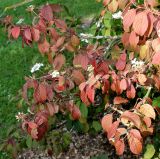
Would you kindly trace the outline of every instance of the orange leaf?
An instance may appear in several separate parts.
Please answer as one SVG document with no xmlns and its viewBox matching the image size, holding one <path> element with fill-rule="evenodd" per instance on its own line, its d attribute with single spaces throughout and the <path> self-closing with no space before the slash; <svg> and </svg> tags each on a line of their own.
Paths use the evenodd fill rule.
<svg viewBox="0 0 160 159">
<path fill-rule="evenodd" d="M 135 32 L 136 33 L 141 36 L 143 36 L 147 30 L 148 26 L 148 21 L 147 14 L 144 10 L 143 12 L 141 12 L 137 14 L 133 23 L 133 28 Z"/>
<path fill-rule="evenodd" d="M 160 63 L 160 51 L 156 53 L 155 53 L 152 59 L 152 64 L 157 65 L 159 65 Z"/>
<path fill-rule="evenodd" d="M 125 111 L 121 116 L 122 121 L 123 119 L 123 118 L 128 120 L 132 122 L 137 128 L 140 128 L 141 124 L 141 120 L 139 116 L 138 115 L 134 113 L 129 111 Z"/>
<path fill-rule="evenodd" d="M 109 139 L 115 136 L 117 129 L 119 125 L 120 121 L 116 121 L 114 122 L 113 122 L 108 131 L 107 138 L 108 136 L 108 140 Z"/>
<path fill-rule="evenodd" d="M 84 82 L 85 82 L 85 80 L 84 76 L 80 70 L 73 70 L 72 75 L 71 75 L 73 79 L 74 82 L 78 85 L 79 85 Z"/>
<path fill-rule="evenodd" d="M 122 79 L 120 82 L 120 89 L 125 90 L 127 89 L 127 83 L 126 79 Z"/>
<path fill-rule="evenodd" d="M 132 10 L 128 10 L 128 12 L 124 15 L 123 20 L 123 21 L 124 30 L 127 32 L 129 31 L 129 29 L 134 21 L 134 20 L 136 16 L 136 10 L 134 9 L 130 9 Z"/>
<path fill-rule="evenodd" d="M 118 155 L 122 155 L 124 151 L 125 147 L 124 141 L 125 140 L 121 139 L 116 141 L 114 147 L 115 145 L 116 151 L 117 156 Z"/>
<path fill-rule="evenodd" d="M 127 89 L 127 97 L 129 98 L 133 98 L 131 99 L 135 98 L 136 92 L 136 91 L 133 85 L 131 85 L 130 88 Z"/>
<path fill-rule="evenodd" d="M 132 129 L 131 129 L 128 136 L 128 141 L 131 152 L 138 155 L 139 154 L 142 152 L 142 143 L 141 138 L 142 138 L 138 130 Z"/>
<path fill-rule="evenodd" d="M 139 41 L 139 35 L 138 37 L 134 31 L 132 31 L 129 38 L 129 41 L 131 49 L 135 50 Z"/>
<path fill-rule="evenodd" d="M 138 74 L 138 76 L 137 74 L 138 80 L 141 85 L 145 85 L 145 83 L 147 80 L 147 79 L 146 75 L 142 74 Z"/>
<path fill-rule="evenodd" d="M 149 117 L 155 119 L 156 115 L 153 107 L 152 106 L 148 104 L 145 104 L 140 107 L 139 112 L 146 116 L 147 117 Z"/>
<path fill-rule="evenodd" d="M 110 4 L 108 6 L 109 11 L 113 12 L 112 13 L 116 12 L 118 8 L 118 4 L 117 0 L 112 0 Z"/>
<path fill-rule="evenodd" d="M 128 103 L 128 100 L 119 96 L 117 96 L 116 98 L 115 96 L 113 103 L 118 105 L 119 104 Z"/>
<path fill-rule="evenodd" d="M 110 128 L 112 124 L 113 116 L 113 114 L 108 114 L 106 115 L 102 118 L 101 123 L 103 130 L 108 133 Z"/>
</svg>

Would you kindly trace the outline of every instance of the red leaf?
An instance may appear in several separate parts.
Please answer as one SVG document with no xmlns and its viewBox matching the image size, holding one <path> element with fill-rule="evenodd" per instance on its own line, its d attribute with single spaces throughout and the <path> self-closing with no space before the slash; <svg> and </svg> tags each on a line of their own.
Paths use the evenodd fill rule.
<svg viewBox="0 0 160 159">
<path fill-rule="evenodd" d="M 116 141 L 114 147 L 115 145 L 116 151 L 117 156 L 118 155 L 122 155 L 124 151 L 125 147 L 124 141 L 125 140 L 121 139 Z"/>
<path fill-rule="evenodd" d="M 133 28 L 135 32 L 136 33 L 141 36 L 143 36 L 147 30 L 148 26 L 148 21 L 147 14 L 144 10 L 143 12 L 141 12 L 137 14 L 133 23 Z"/>
<path fill-rule="evenodd" d="M 125 69 L 126 63 L 126 57 L 127 59 L 126 53 L 122 53 L 120 56 L 120 57 L 116 64 L 116 69 L 121 71 Z"/>
<path fill-rule="evenodd" d="M 14 39 L 17 39 L 19 37 L 20 33 L 20 27 L 16 26 L 11 29 L 11 33 Z"/>
<path fill-rule="evenodd" d="M 47 5 L 43 6 L 40 12 L 40 14 L 45 20 L 52 21 L 53 19 L 53 13 L 52 9 L 50 5 Z"/>
<path fill-rule="evenodd" d="M 101 123 L 103 130 L 108 133 L 110 128 L 112 125 L 113 118 L 113 114 L 108 114 L 106 115 L 102 118 Z"/>
<path fill-rule="evenodd" d="M 124 15 L 123 19 L 123 23 L 124 29 L 127 33 L 128 32 L 130 27 L 134 21 L 136 16 L 136 10 L 134 9 L 130 9 L 132 10 L 128 10 L 128 12 Z"/>
<path fill-rule="evenodd" d="M 87 106 L 91 105 L 90 104 L 90 103 L 87 96 L 86 92 L 84 90 L 80 92 L 80 96 L 83 103 Z"/>
<path fill-rule="evenodd" d="M 53 62 L 54 69 L 59 71 L 65 63 L 66 61 L 65 56 L 61 54 L 58 54 L 55 58 Z"/>
<path fill-rule="evenodd" d="M 66 37 L 60 37 L 57 39 L 56 46 L 57 48 L 64 44 L 65 38 Z"/>
<path fill-rule="evenodd" d="M 116 105 L 121 104 L 128 103 L 128 100 L 119 96 L 118 96 L 114 98 L 114 104 L 118 104 Z"/>
<path fill-rule="evenodd" d="M 125 47 L 126 48 L 130 47 L 129 46 L 129 40 L 130 34 L 125 32 L 123 33 L 125 34 L 123 34 L 121 39 L 123 44 Z"/>
</svg>

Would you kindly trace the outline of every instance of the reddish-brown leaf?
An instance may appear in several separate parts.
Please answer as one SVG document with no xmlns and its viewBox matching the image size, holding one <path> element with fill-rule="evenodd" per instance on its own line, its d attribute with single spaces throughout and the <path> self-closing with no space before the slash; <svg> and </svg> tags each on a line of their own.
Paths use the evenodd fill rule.
<svg viewBox="0 0 160 159">
<path fill-rule="evenodd" d="M 40 14 L 44 19 L 48 21 L 52 21 L 53 19 L 53 13 L 52 9 L 50 5 L 45 5 L 45 7 L 44 5 L 40 11 Z"/>
<path fill-rule="evenodd" d="M 61 36 L 63 37 L 59 37 L 56 43 L 56 46 L 57 48 L 64 44 L 65 38 L 66 37 Z"/>
<path fill-rule="evenodd" d="M 77 47 L 80 43 L 80 41 L 78 37 L 74 35 L 71 37 L 71 42 L 72 46 Z"/>
<path fill-rule="evenodd" d="M 121 104 L 128 103 L 128 100 L 124 98 L 120 97 L 122 96 L 117 96 L 116 98 L 115 96 L 113 103 L 119 105 L 117 104 Z"/>
<path fill-rule="evenodd" d="M 16 26 L 11 29 L 11 33 L 14 39 L 17 39 L 19 37 L 20 33 L 20 27 Z"/>
<path fill-rule="evenodd" d="M 126 32 L 123 33 L 125 34 L 123 34 L 121 39 L 123 44 L 125 47 L 126 48 L 130 47 L 129 46 L 129 40 L 130 34 Z"/>
<path fill-rule="evenodd" d="M 71 113 L 73 119 L 75 120 L 79 120 L 81 116 L 81 113 L 79 109 L 75 104 Z"/>
<path fill-rule="evenodd" d="M 55 19 L 54 22 L 55 20 L 55 24 L 57 28 L 62 29 L 60 30 L 65 32 L 67 30 L 67 26 L 65 22 L 63 20 L 59 19 Z"/>
<path fill-rule="evenodd" d="M 129 29 L 134 21 L 136 16 L 136 9 L 130 9 L 132 10 L 128 10 L 128 12 L 124 15 L 123 19 L 123 23 L 124 29 L 127 33 L 129 30 Z"/>
<path fill-rule="evenodd" d="M 53 62 L 54 69 L 59 71 L 65 63 L 66 61 L 65 56 L 61 54 L 58 54 L 55 58 Z"/>
<path fill-rule="evenodd" d="M 110 128 L 112 125 L 113 118 L 113 114 L 108 114 L 106 115 L 102 118 L 101 123 L 103 130 L 108 133 Z"/>
<path fill-rule="evenodd" d="M 135 32 L 136 33 L 141 36 L 143 36 L 147 30 L 148 26 L 148 19 L 147 14 L 144 10 L 143 12 L 141 12 L 137 14 L 133 23 L 133 28 Z"/>
<path fill-rule="evenodd" d="M 152 47 L 155 52 L 160 52 L 160 38 L 155 38 L 157 39 L 153 39 L 152 43 Z"/>
<path fill-rule="evenodd" d="M 71 75 L 73 79 L 73 80 L 78 86 L 83 82 L 85 82 L 85 78 L 81 71 L 79 70 L 73 70 L 72 75 Z"/>
</svg>

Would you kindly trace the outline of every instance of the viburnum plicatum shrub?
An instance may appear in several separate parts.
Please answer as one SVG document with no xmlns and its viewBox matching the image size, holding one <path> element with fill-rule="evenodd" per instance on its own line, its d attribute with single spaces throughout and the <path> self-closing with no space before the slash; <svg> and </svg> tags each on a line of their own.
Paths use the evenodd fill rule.
<svg viewBox="0 0 160 159">
<path fill-rule="evenodd" d="M 101 120 L 101 124 L 103 129 L 106 134 L 109 141 L 115 147 L 117 155 L 122 155 L 128 142 L 131 152 L 135 154 L 141 154 L 143 145 L 143 138 L 154 133 L 154 128 L 153 124 L 157 113 L 159 116 L 159 110 L 158 106 L 153 107 L 151 96 L 160 91 L 160 78 L 159 74 L 160 54 L 160 12 L 155 8 L 160 4 L 155 0 L 138 1 L 134 0 L 103 0 L 104 8 L 101 13 L 100 20 L 96 23 L 97 27 L 96 34 L 103 28 L 103 19 L 108 12 L 112 12 L 112 17 L 116 19 L 121 18 L 123 31 L 120 35 L 122 39 L 115 42 L 115 37 L 109 36 L 98 36 L 86 35 L 86 38 L 93 38 L 92 43 L 87 44 L 89 40 L 82 41 L 74 30 L 68 27 L 64 20 L 59 18 L 57 13 L 61 11 L 61 7 L 58 5 L 48 4 L 39 9 L 39 12 L 34 19 L 31 25 L 14 25 L 9 16 L 3 20 L 8 28 L 9 38 L 17 39 L 18 37 L 22 37 L 22 43 L 31 46 L 36 42 L 40 53 L 48 57 L 48 60 L 53 69 L 37 79 L 35 75 L 31 77 L 27 77 L 22 91 L 23 97 L 28 105 L 31 113 L 30 115 L 20 115 L 23 127 L 33 139 L 40 140 L 48 129 L 48 118 L 61 111 L 64 115 L 69 112 L 73 120 L 79 120 L 81 117 L 81 112 L 74 102 L 78 97 L 88 107 L 91 105 L 101 107 L 102 103 L 96 96 L 97 90 L 101 92 L 104 103 L 105 103 L 104 116 Z M 33 89 L 32 97 L 28 98 L 28 90 Z M 105 44 L 106 38 L 110 38 L 109 43 Z M 71 56 L 72 62 L 67 59 L 67 55 Z M 35 13 L 33 8 L 28 11 Z M 35 70 L 39 69 L 40 65 L 39 63 Z M 78 91 L 74 88 L 79 87 Z"/>
</svg>

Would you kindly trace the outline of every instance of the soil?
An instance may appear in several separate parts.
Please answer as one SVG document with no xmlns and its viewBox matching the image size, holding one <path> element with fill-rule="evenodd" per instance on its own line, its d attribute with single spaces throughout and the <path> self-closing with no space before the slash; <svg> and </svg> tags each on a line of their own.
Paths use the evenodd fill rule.
<svg viewBox="0 0 160 159">
<path fill-rule="evenodd" d="M 33 150 L 26 150 L 20 154 L 18 155 L 17 159 L 93 159 L 91 158 L 96 159 L 139 159 L 142 157 L 133 155 L 129 150 L 130 149 L 126 149 L 123 156 L 117 156 L 114 148 L 107 140 L 107 139 L 103 133 L 102 135 L 102 133 L 95 136 L 92 136 L 88 134 L 78 134 L 77 132 L 73 131 L 72 132 L 72 141 L 67 151 L 60 153 L 56 158 L 53 153 L 52 157 L 51 155 L 50 157 L 47 151 Z M 101 154 L 101 158 L 100 156 Z"/>
</svg>

